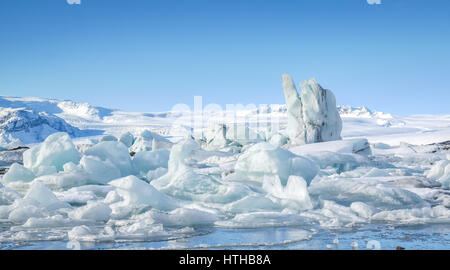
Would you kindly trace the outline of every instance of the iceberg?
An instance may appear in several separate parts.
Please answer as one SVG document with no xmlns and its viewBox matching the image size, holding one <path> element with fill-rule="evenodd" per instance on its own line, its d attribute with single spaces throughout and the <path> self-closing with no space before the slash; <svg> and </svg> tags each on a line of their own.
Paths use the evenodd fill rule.
<svg viewBox="0 0 450 270">
<path fill-rule="evenodd" d="M 301 83 L 301 98 L 300 98 L 291 76 L 283 73 L 282 77 L 284 93 L 287 106 L 287 114 L 288 122 L 287 133 L 292 145 L 299 145 L 320 142 L 332 141 L 341 139 L 342 121 L 336 107 L 336 100 L 334 95 L 330 90 L 324 89 L 319 85 L 315 79 L 311 79 Z"/>
<path fill-rule="evenodd" d="M 283 187 L 278 176 L 272 177 L 265 177 L 263 184 L 263 189 L 269 194 L 280 199 L 291 201 L 295 203 L 294 205 L 290 202 L 283 202 L 284 205 L 292 206 L 298 210 L 305 210 L 312 209 L 313 205 L 308 193 L 307 184 L 305 180 L 299 176 L 291 175 L 288 179 L 286 186 Z"/>
<path fill-rule="evenodd" d="M 129 176 L 111 181 L 109 184 L 115 187 L 119 196 L 123 197 L 123 201 L 120 201 L 111 205 L 113 211 L 121 208 L 130 209 L 138 212 L 149 207 L 161 210 L 172 210 L 178 207 L 178 202 L 171 198 L 160 192 L 151 185 L 141 180 L 134 176 Z"/>
<path fill-rule="evenodd" d="M 108 141 L 118 141 L 118 140 L 115 136 L 111 135 L 107 135 L 103 136 L 100 140 L 101 142 Z"/>
<path fill-rule="evenodd" d="M 83 170 L 88 174 L 89 182 L 96 184 L 106 184 L 110 181 L 121 177 L 121 172 L 109 159 L 103 160 L 96 156 L 83 156 L 80 161 L 80 165 Z"/>
<path fill-rule="evenodd" d="M 128 132 L 126 132 L 120 136 L 119 141 L 121 142 L 128 148 L 132 146 L 135 140 L 135 139 L 132 133 Z"/>
<path fill-rule="evenodd" d="M 63 165 L 69 162 L 78 163 L 81 157 L 80 153 L 78 152 L 67 133 L 55 133 L 46 138 L 44 142 L 29 149 L 23 153 L 23 157 L 24 167 L 25 167 L 31 170 L 36 174 L 41 166 L 53 166 L 59 171 L 63 171 Z"/>
<path fill-rule="evenodd" d="M 183 200 L 220 203 L 228 203 L 248 195 L 249 189 L 242 184 L 225 181 L 220 181 L 220 179 L 209 175 L 198 174 L 187 164 L 186 159 L 188 159 L 193 151 L 200 149 L 199 144 L 190 137 L 180 142 L 172 147 L 169 159 L 168 168 L 168 173 L 154 180 L 149 183 L 154 186 L 159 190 L 169 195 Z"/>
<path fill-rule="evenodd" d="M 434 164 L 432 168 L 430 169 L 426 175 L 429 179 L 435 180 L 441 183 L 444 188 L 450 189 L 450 160 L 443 159 L 445 160 L 440 160 Z"/>
<path fill-rule="evenodd" d="M 138 174 L 142 175 L 146 175 L 150 170 L 155 170 L 159 168 L 167 168 L 168 166 L 170 151 L 166 149 L 157 149 L 159 150 L 149 151 L 137 152 L 133 158 L 132 162 L 135 170 Z"/>
<path fill-rule="evenodd" d="M 345 205 L 345 204 L 349 205 L 354 202 L 362 202 L 373 207 L 379 207 L 385 209 L 398 209 L 425 206 L 429 204 L 416 194 L 412 192 L 379 180 L 367 178 L 367 179 L 340 178 L 332 177 L 324 177 L 320 179 L 316 178 L 310 185 L 308 190 L 311 196 L 315 196 L 325 200 L 334 201 Z"/>
<path fill-rule="evenodd" d="M 148 130 L 144 130 L 140 135 L 136 137 L 133 144 L 130 148 L 130 151 L 134 152 L 149 151 L 150 151 L 163 148 L 171 149 L 172 143 L 168 140 L 160 135 L 155 133 Z"/>
<path fill-rule="evenodd" d="M 288 180 L 289 176 L 293 175 L 300 176 L 309 183 L 317 174 L 320 168 L 312 161 L 306 158 L 294 154 L 289 151 L 265 142 L 263 142 L 252 146 L 243 154 L 239 158 L 235 166 L 235 173 L 228 176 L 227 179 L 246 180 L 263 183 L 265 176 L 279 176 L 282 185 L 286 185 Z"/>
<path fill-rule="evenodd" d="M 17 163 L 13 163 L 6 174 L 2 177 L 1 182 L 5 184 L 6 184 L 14 182 L 29 182 L 33 180 L 36 176 L 35 175 L 32 171 Z"/>
<path fill-rule="evenodd" d="M 131 175 L 133 171 L 131 159 L 129 152 L 126 146 L 120 142 L 106 141 L 95 145 L 86 150 L 84 154 L 91 156 L 95 156 L 99 158 L 103 161 L 109 160 L 112 164 L 120 170 L 121 176 L 126 176 Z"/>
<path fill-rule="evenodd" d="M 106 204 L 101 202 L 97 202 L 89 201 L 86 205 L 78 208 L 68 213 L 68 215 L 71 219 L 80 220 L 84 220 L 101 221 L 105 222 L 108 221 L 111 215 L 112 211 L 110 207 Z"/>
</svg>

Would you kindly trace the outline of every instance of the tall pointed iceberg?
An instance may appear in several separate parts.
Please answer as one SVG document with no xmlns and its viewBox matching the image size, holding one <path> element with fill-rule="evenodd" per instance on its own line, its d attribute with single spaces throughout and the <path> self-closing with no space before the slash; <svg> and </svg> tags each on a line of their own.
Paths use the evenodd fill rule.
<svg viewBox="0 0 450 270">
<path fill-rule="evenodd" d="M 301 83 L 301 98 L 299 95 L 291 76 L 283 73 L 282 77 L 284 93 L 287 105 L 288 123 L 286 132 L 291 144 L 297 145 L 337 140 L 341 140 L 342 122 L 336 107 L 336 100 L 334 95 L 330 90 L 324 89 L 319 85 L 315 79 L 308 80 Z"/>
</svg>

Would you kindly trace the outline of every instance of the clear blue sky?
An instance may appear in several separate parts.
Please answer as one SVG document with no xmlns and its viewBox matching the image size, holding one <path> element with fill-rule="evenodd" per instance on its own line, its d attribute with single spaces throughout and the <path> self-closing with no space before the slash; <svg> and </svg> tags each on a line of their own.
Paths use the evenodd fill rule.
<svg viewBox="0 0 450 270">
<path fill-rule="evenodd" d="M 204 103 L 235 104 L 261 104 L 284 103 L 281 85 L 281 73 L 290 73 L 297 83 L 314 76 L 326 88 L 331 89 L 337 97 L 337 104 L 364 105 L 377 110 L 399 114 L 422 113 L 450 113 L 450 0 L 382 0 L 382 5 L 370 5 L 364 0 L 115 0 L 82 0 L 81 5 L 68 5 L 66 0 L 0 0 L 0 95 L 49 97 L 79 101 L 107 107 L 138 111 L 161 111 L 170 109 L 176 103 L 192 104 L 194 95 L 203 95 Z"/>
</svg>

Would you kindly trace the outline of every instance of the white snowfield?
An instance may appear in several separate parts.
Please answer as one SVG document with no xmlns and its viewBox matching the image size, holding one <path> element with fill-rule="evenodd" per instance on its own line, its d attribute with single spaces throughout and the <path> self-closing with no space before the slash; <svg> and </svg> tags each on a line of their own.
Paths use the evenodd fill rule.
<svg viewBox="0 0 450 270">
<path fill-rule="evenodd" d="M 157 241 L 192 237 L 211 228 L 252 228 L 301 227 L 303 232 L 296 238 L 285 241 L 303 240 L 317 233 L 317 229 L 344 228 L 356 230 L 360 224 L 381 224 L 387 226 L 407 224 L 450 224 L 450 144 L 442 143 L 450 140 L 450 115 L 429 115 L 397 116 L 348 106 L 336 107 L 342 122 L 341 140 L 299 145 L 292 144 L 287 126 L 289 109 L 284 105 L 267 105 L 238 112 L 232 122 L 219 111 L 207 112 L 198 126 L 192 126 L 201 117 L 177 111 L 158 113 L 142 113 L 110 110 L 72 102 L 31 98 L 0 97 L 1 116 L 19 109 L 59 118 L 77 130 L 101 130 L 105 134 L 85 137 L 70 133 L 71 129 L 37 135 L 32 143 L 23 140 L 24 128 L 18 137 L 12 132 L 3 130 L 5 138 L 21 140 L 31 148 L 23 152 L 23 159 L 11 161 L 7 143 L 0 152 L 1 166 L 10 168 L 0 179 L 0 244 L 39 241 L 67 241 L 71 240 L 92 242 Z M 192 128 L 200 128 L 203 132 L 191 134 Z M 46 137 L 42 143 L 39 136 Z M 237 241 L 244 246 L 250 244 Z"/>
</svg>

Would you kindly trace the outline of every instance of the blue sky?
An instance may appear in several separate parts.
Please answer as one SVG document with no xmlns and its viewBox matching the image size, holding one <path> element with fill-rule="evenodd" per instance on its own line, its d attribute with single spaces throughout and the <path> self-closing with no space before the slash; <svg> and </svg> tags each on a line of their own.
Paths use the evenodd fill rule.
<svg viewBox="0 0 450 270">
<path fill-rule="evenodd" d="M 86 102 L 107 107 L 138 111 L 166 111 L 177 103 L 193 104 L 193 95 L 202 95 L 204 103 L 235 104 L 261 104 L 284 103 L 281 85 L 281 73 L 290 73 L 297 83 L 315 76 L 321 84 L 335 93 L 338 104 L 364 105 L 377 110 L 400 114 L 425 113 L 450 113 L 450 0 L 383 0 L 381 5 L 370 5 L 364 0 L 123 0 L 82 0 L 81 5 L 68 5 L 66 0 L 0 0 L 0 95 L 48 97 Z"/>
</svg>

